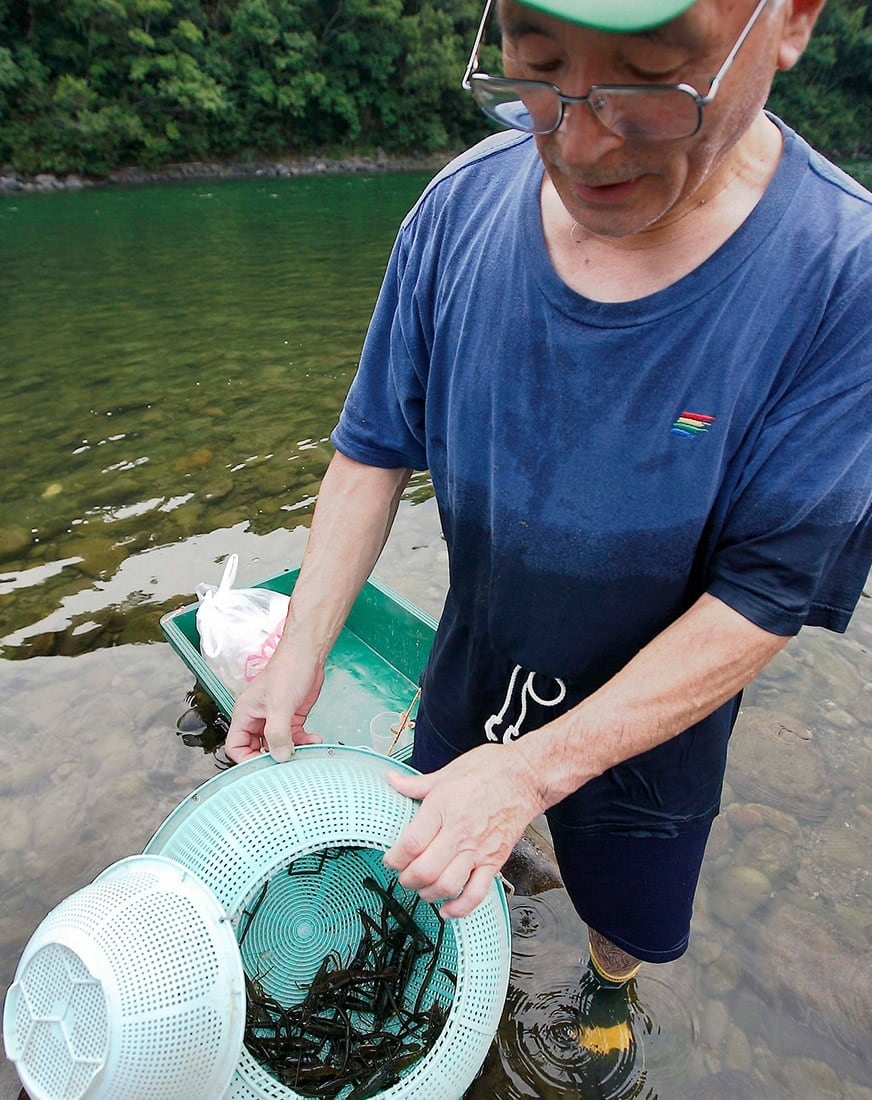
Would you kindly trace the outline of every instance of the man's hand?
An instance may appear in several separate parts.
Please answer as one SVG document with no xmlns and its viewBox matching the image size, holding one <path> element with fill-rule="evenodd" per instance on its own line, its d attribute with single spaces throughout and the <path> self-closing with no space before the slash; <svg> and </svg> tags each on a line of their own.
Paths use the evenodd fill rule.
<svg viewBox="0 0 872 1100">
<path fill-rule="evenodd" d="M 493 879 L 508 858 L 527 825 L 543 809 L 534 772 L 516 746 L 483 745 L 469 751 L 435 773 L 419 776 L 390 773 L 390 784 L 403 795 L 423 801 L 412 822 L 403 831 L 395 844 L 384 856 L 385 865 L 399 872 L 400 883 L 407 889 L 417 890 L 425 901 L 448 899 L 440 908 L 442 918 L 467 916 L 485 897 Z"/>
<path fill-rule="evenodd" d="M 269 750 L 277 761 L 288 760 L 296 745 L 320 743 L 321 737 L 304 730 L 304 723 L 321 690 L 324 678 L 323 668 L 312 659 L 290 658 L 277 650 L 267 666 L 237 698 L 224 749 L 230 759 L 238 763 Z"/>
<path fill-rule="evenodd" d="M 335 453 L 321 485 L 306 550 L 292 595 L 282 637 L 266 668 L 236 700 L 225 747 L 228 757 L 238 762 L 255 756 L 268 749 L 276 760 L 288 760 L 296 744 L 320 743 L 321 738 L 304 730 L 305 721 L 323 686 L 325 660 L 339 635 L 351 607 L 383 547 L 411 472 L 408 468 L 371 467 Z"/>
</svg>

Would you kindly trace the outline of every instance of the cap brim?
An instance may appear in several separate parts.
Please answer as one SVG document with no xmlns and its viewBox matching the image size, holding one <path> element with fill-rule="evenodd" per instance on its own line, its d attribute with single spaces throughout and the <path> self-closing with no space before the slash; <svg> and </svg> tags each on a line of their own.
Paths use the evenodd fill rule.
<svg viewBox="0 0 872 1100">
<path fill-rule="evenodd" d="M 692 6 L 695 0 L 520 0 L 523 4 L 564 20 L 589 26 L 609 32 L 628 33 L 646 30 L 660 25 L 676 17 Z"/>
</svg>

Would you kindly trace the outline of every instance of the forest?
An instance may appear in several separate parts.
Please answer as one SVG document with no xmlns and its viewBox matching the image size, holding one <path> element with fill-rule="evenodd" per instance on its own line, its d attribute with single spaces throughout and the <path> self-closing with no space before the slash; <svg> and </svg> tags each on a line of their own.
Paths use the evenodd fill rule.
<svg viewBox="0 0 872 1100">
<path fill-rule="evenodd" d="M 480 0 L 0 0 L 0 172 L 104 175 L 122 166 L 152 167 L 195 160 L 245 161 L 310 153 L 383 152 L 394 155 L 456 151 L 488 131 L 488 125 L 459 84 L 480 14 Z M 866 4 L 853 0 L 829 0 L 807 53 L 795 70 L 777 77 L 769 106 L 823 151 L 841 162 L 872 156 L 872 18 Z M 499 70 L 499 50 L 490 44 L 484 57 L 491 72 Z"/>
</svg>

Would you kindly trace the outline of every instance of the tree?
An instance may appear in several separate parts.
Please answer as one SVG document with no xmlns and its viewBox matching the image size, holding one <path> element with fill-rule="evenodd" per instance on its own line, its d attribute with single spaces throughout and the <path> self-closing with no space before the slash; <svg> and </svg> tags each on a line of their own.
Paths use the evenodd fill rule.
<svg viewBox="0 0 872 1100">
<path fill-rule="evenodd" d="M 837 159 L 872 155 L 872 17 L 866 4 L 853 0 L 829 0 L 803 58 L 793 70 L 777 76 L 769 102 L 771 109 L 800 132 L 811 144 Z"/>
<path fill-rule="evenodd" d="M 46 171 L 102 175 L 120 166 L 218 157 L 236 159 L 348 148 L 422 152 L 459 148 L 487 132 L 489 127 L 459 83 L 480 15 L 480 0 L 0 0 L 0 163 L 23 173 Z M 777 77 L 769 105 L 823 151 L 841 157 L 869 156 L 872 137 L 872 29 L 868 7 L 860 0 L 830 0 L 807 53 L 794 71 Z M 485 51 L 485 65 L 498 69 L 499 53 L 492 44 Z"/>
</svg>

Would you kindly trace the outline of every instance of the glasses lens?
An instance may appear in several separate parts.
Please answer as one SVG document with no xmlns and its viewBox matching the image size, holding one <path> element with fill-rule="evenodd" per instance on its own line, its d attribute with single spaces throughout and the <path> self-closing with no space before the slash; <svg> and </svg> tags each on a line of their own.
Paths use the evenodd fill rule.
<svg viewBox="0 0 872 1100">
<path fill-rule="evenodd" d="M 638 88 L 595 89 L 590 96 L 589 103 L 600 121 L 613 132 L 629 140 L 666 140 L 687 137 L 695 133 L 700 125 L 700 109 L 693 95 L 677 87 L 644 87 Z"/>
<path fill-rule="evenodd" d="M 476 73 L 471 79 L 473 96 L 481 109 L 489 116 L 504 126 L 530 133 L 547 133 L 558 127 L 561 117 L 561 103 L 559 97 L 549 85 L 536 82 L 516 82 Z"/>
</svg>

